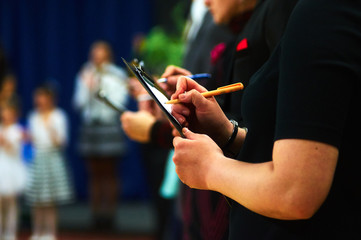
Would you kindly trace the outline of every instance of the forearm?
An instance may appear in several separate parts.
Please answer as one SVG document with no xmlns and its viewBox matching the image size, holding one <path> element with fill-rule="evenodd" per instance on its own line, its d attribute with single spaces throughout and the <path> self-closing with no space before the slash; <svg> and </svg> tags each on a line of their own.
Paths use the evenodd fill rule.
<svg viewBox="0 0 361 240">
<path fill-rule="evenodd" d="M 82 78 L 78 78 L 76 83 L 75 92 L 73 99 L 73 103 L 75 107 L 75 108 L 80 109 L 84 108 L 88 102 L 90 98 L 90 91 L 81 79 Z"/>
<path fill-rule="evenodd" d="M 277 176 L 274 165 L 272 161 L 256 164 L 243 162 L 224 157 L 223 161 L 219 161 L 220 164 L 214 165 L 209 178 L 209 189 L 217 191 L 234 200 L 250 210 L 267 217 L 286 220 L 293 220 L 307 218 L 303 214 L 303 206 L 296 206 L 300 202 L 296 198 L 297 194 L 294 194 L 297 189 Z"/>
<path fill-rule="evenodd" d="M 217 162 L 221 164 L 213 164 L 207 181 L 209 183 L 208 187 L 212 190 L 217 191 L 230 198 L 249 209 L 260 214 L 264 213 L 265 204 L 269 206 L 274 201 L 270 201 L 269 197 L 265 197 L 266 193 L 262 190 L 271 191 L 275 191 L 271 188 L 267 188 L 261 183 L 264 182 L 270 185 L 270 182 L 265 179 L 269 179 L 272 172 L 272 165 L 270 162 L 259 164 L 255 164 L 247 163 L 224 157 Z"/>
<path fill-rule="evenodd" d="M 3 139 L 3 141 L 2 145 L 5 151 L 9 154 L 16 154 L 17 147 L 16 147 L 17 145 L 11 142 L 6 140 L 7 139 Z"/>
<path fill-rule="evenodd" d="M 53 145 L 57 148 L 60 148 L 64 146 L 66 141 L 66 136 L 62 133 L 56 131 L 55 129 L 51 128 L 49 129 L 51 141 Z M 64 126 L 60 127 L 60 128 L 65 130 L 67 128 Z"/>
<path fill-rule="evenodd" d="M 51 141 L 54 147 L 55 146 L 57 148 L 61 148 L 64 144 L 64 140 L 60 137 L 56 135 L 56 134 L 52 132 L 50 135 Z"/>
<path fill-rule="evenodd" d="M 318 142 L 298 139 L 285 139 L 276 141 L 274 146 L 272 158 L 269 161 L 261 163 L 248 163 L 227 158 L 223 156 L 219 156 L 210 164 L 206 181 L 209 189 L 217 191 L 233 199 L 242 205 L 251 210 L 262 215 L 278 219 L 295 220 L 311 218 L 323 203 L 327 197 L 332 184 L 333 179 L 338 157 L 338 149 L 330 145 Z"/>
</svg>

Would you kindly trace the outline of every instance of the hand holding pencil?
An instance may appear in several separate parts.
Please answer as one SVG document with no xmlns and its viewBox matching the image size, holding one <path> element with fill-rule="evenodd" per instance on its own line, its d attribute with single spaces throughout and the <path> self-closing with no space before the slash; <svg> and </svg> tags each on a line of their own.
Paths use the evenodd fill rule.
<svg viewBox="0 0 361 240">
<path fill-rule="evenodd" d="M 221 87 L 220 87 L 215 90 L 201 93 L 201 95 L 207 98 L 210 97 L 215 96 L 232 92 L 242 90 L 244 87 L 242 83 L 237 83 L 229 85 Z M 165 103 L 168 104 L 175 104 L 180 103 L 179 99 L 174 99 L 167 102 Z"/>
<path fill-rule="evenodd" d="M 212 138 L 219 146 L 223 146 L 233 131 L 233 125 L 224 113 L 215 98 L 209 97 L 233 91 L 240 90 L 244 87 L 241 83 L 234 85 L 226 86 L 213 91 L 209 91 L 195 81 L 187 77 L 181 77 L 178 79 L 176 92 L 172 96 L 173 100 L 179 99 L 182 104 L 176 104 L 172 105 L 172 115 L 179 121 L 181 125 L 188 128 L 195 133 L 205 134 Z M 176 130 L 172 132 L 176 137 Z"/>
</svg>

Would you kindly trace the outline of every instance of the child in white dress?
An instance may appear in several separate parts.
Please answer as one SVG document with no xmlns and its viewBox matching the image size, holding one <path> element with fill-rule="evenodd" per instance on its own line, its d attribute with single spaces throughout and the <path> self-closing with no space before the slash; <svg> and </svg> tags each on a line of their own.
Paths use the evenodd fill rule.
<svg viewBox="0 0 361 240">
<path fill-rule="evenodd" d="M 34 96 L 36 110 L 30 115 L 29 122 L 29 133 L 34 150 L 34 159 L 31 165 L 29 175 L 30 179 L 28 188 L 26 194 L 27 200 L 31 205 L 33 209 L 33 232 L 31 240 L 56 240 L 56 205 L 68 203 L 72 198 L 72 193 L 69 182 L 68 175 L 63 154 L 63 151 L 67 142 L 67 134 L 68 130 L 66 116 L 64 112 L 55 106 L 55 92 L 50 88 L 45 86 L 37 89 Z"/>
<path fill-rule="evenodd" d="M 18 110 L 16 104 L 8 103 L 1 109 L 0 140 L 0 224 L 0 239 L 5 240 L 15 240 L 16 238 L 18 216 L 17 196 L 24 190 L 26 183 L 26 169 L 21 157 L 21 152 L 23 133 L 21 126 L 17 124 Z"/>
</svg>

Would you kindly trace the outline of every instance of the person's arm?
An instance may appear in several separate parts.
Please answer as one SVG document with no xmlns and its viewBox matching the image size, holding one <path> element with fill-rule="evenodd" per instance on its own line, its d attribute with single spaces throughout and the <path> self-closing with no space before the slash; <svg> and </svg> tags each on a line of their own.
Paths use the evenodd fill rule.
<svg viewBox="0 0 361 240">
<path fill-rule="evenodd" d="M 0 146 L 9 154 L 13 154 L 14 152 L 13 146 L 9 140 L 7 139 L 2 135 L 0 135 Z"/>
<path fill-rule="evenodd" d="M 78 110 L 82 110 L 88 103 L 97 88 L 98 83 L 96 74 L 96 70 L 93 64 L 88 62 L 83 67 L 78 74 L 75 79 L 75 90 L 73 98 L 73 103 L 74 107 Z"/>
<path fill-rule="evenodd" d="M 73 98 L 73 103 L 74 107 L 78 110 L 80 110 L 84 108 L 88 102 L 90 98 L 90 93 L 88 88 L 85 84 L 80 75 L 76 77 L 75 82 L 75 90 Z"/>
<path fill-rule="evenodd" d="M 21 129 L 13 128 L 12 127 L 10 134 L 9 133 L 6 139 L 4 136 L 1 136 L 0 139 L 0 144 L 4 149 L 9 154 L 15 155 L 16 154 L 20 151 L 22 138 L 22 133 Z"/>
<path fill-rule="evenodd" d="M 185 131 L 186 140 L 179 137 L 174 139 L 175 154 L 174 159 L 178 175 L 183 182 L 193 188 L 206 189 L 217 191 L 231 198 L 253 211 L 266 216 L 281 219 L 305 219 L 311 217 L 323 202 L 327 195 L 331 185 L 339 151 L 333 146 L 319 142 L 305 140 L 289 139 L 279 140 L 274 144 L 273 157 L 268 162 L 256 164 L 236 161 L 225 157 L 219 146 L 223 145 L 232 132 L 232 125 L 217 106 L 212 98 L 204 98 L 200 93 L 203 89 L 196 85 L 189 78 L 181 78 L 177 87 L 177 91 L 171 98 L 179 98 L 184 104 L 173 105 L 173 114 L 198 132 L 203 132 L 212 137 L 212 139 L 205 135 L 195 134 L 189 131 Z M 245 135 L 244 131 L 241 131 L 235 141 L 236 149 L 241 148 Z"/>
<path fill-rule="evenodd" d="M 314 141 L 297 139 L 286 139 L 275 141 L 272 159 L 260 159 L 258 164 L 242 162 L 225 157 L 219 146 L 223 146 L 232 131 L 232 126 L 212 98 L 204 98 L 199 92 L 205 91 L 188 78 L 180 78 L 176 93 L 171 98 L 178 98 L 184 103 L 173 106 L 174 115 L 196 131 L 205 133 L 210 136 L 195 134 L 189 131 L 184 132 L 187 139 L 177 137 L 174 141 L 175 152 L 174 159 L 178 175 L 183 182 L 192 188 L 207 189 L 217 191 L 233 199 L 242 205 L 257 213 L 270 217 L 281 219 L 303 219 L 310 218 L 317 210 L 325 199 L 329 191 L 332 181 L 338 156 L 338 151 L 336 147 L 323 143 Z M 235 144 L 240 148 L 244 138 L 244 134 L 236 138 Z"/>
<path fill-rule="evenodd" d="M 56 147 L 63 147 L 67 144 L 68 136 L 68 126 L 67 119 L 65 113 L 59 110 L 54 113 L 54 115 L 53 122 L 49 122 L 48 129 L 50 134 L 51 140 Z"/>
<path fill-rule="evenodd" d="M 233 199 L 253 211 L 266 216 L 281 219 L 305 219 L 311 217 L 324 201 L 331 185 L 339 151 L 331 145 L 313 141 L 292 139 L 279 140 L 275 143 L 273 151 L 273 158 L 264 163 L 254 164 L 234 160 L 225 157 L 222 151 L 218 146 L 222 146 L 231 134 L 233 127 L 212 98 L 205 98 L 199 93 L 205 89 L 201 89 L 191 80 L 187 78 L 181 78 L 175 94 L 171 98 L 179 98 L 184 104 L 174 105 L 173 110 L 175 116 L 199 132 L 203 132 L 213 137 L 211 138 L 205 135 L 195 134 L 189 131 L 184 132 L 187 139 L 177 137 L 174 141 L 175 153 L 174 160 L 178 175 L 183 182 L 193 188 L 206 189 L 217 191 Z M 242 145 L 246 133 L 241 130 L 234 144 L 238 150 Z M 212 139 L 216 140 L 217 144 Z"/>
<path fill-rule="evenodd" d="M 144 111 L 133 112 L 127 111 L 122 114 L 121 119 L 122 127 L 127 136 L 131 139 L 138 142 L 143 143 L 151 143 L 158 146 L 169 149 L 173 147 L 172 142 L 173 138 L 172 133 L 172 128 L 168 120 L 160 120 L 148 112 Z"/>
<path fill-rule="evenodd" d="M 142 111 L 134 112 L 127 111 L 122 114 L 120 119 L 122 124 L 122 127 L 126 135 L 131 139 L 135 141 L 137 141 L 141 143 L 149 143 L 151 135 L 151 129 L 153 125 L 156 121 L 156 118 L 150 113 L 146 111 Z"/>
<path fill-rule="evenodd" d="M 210 189 L 221 190 L 223 194 L 229 196 L 247 208 L 262 215 L 274 218 L 288 220 L 307 219 L 313 216 L 325 200 L 327 196 L 331 186 L 336 166 L 338 155 L 338 151 L 335 147 L 323 143 L 304 140 L 280 140 L 276 142 L 273 151 L 273 160 L 265 163 L 256 164 L 234 161 L 226 161 L 221 164 L 215 165 L 212 168 L 218 168 L 217 172 L 211 171 L 210 179 L 214 179 L 213 175 L 218 177 L 217 181 L 210 181 Z"/>
<path fill-rule="evenodd" d="M 226 145 L 233 131 L 233 125 L 223 112 L 214 97 L 208 98 L 204 98 L 200 93 L 207 91 L 206 89 L 190 78 L 184 77 L 180 77 L 177 82 L 177 91 L 172 95 L 172 99 L 178 98 L 182 104 L 174 104 L 172 107 L 172 114 L 183 126 L 188 127 L 194 132 L 206 134 L 209 136 L 222 148 Z M 239 127 L 237 136 L 234 142 L 230 145 L 228 149 L 223 149 L 235 153 L 239 152 L 247 132 Z M 173 131 L 174 135 L 177 135 L 175 131 Z"/>
<path fill-rule="evenodd" d="M 175 153 L 174 158 L 177 174 L 184 183 L 193 188 L 217 191 L 231 198 L 247 208 L 255 212 L 271 218 L 290 220 L 306 219 L 312 217 L 327 197 L 333 178 L 338 156 L 338 150 L 333 146 L 314 141 L 291 139 L 277 141 L 274 146 L 273 157 L 270 161 L 256 164 L 237 161 L 224 156 L 221 150 L 208 136 L 194 133 L 185 129 L 186 140 L 179 137 L 174 138 Z"/>
</svg>

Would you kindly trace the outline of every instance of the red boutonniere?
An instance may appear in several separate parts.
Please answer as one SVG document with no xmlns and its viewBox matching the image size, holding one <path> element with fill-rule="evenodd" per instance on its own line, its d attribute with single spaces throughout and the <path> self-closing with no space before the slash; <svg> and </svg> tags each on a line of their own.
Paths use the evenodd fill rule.
<svg viewBox="0 0 361 240">
<path fill-rule="evenodd" d="M 237 50 L 237 52 L 248 48 L 248 42 L 246 38 L 242 40 L 238 43 L 236 50 Z"/>
</svg>

